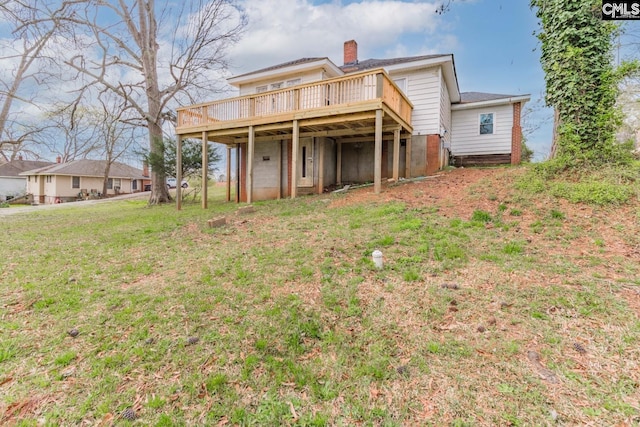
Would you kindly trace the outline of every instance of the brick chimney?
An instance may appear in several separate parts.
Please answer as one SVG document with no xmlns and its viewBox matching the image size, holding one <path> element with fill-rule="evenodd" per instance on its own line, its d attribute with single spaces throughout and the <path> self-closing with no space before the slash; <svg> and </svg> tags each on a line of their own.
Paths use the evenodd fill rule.
<svg viewBox="0 0 640 427">
<path fill-rule="evenodd" d="M 150 176 L 149 171 L 149 166 L 147 162 L 143 162 L 143 171 L 142 175 L 145 177 L 149 177 Z"/>
<path fill-rule="evenodd" d="M 56 158 L 56 163 L 59 163 L 57 164 L 61 163 L 62 159 L 61 156 L 58 155 Z"/>
<path fill-rule="evenodd" d="M 358 62 L 357 43 L 355 40 L 351 40 L 344 43 L 344 64 L 342 65 L 354 64 Z"/>
</svg>

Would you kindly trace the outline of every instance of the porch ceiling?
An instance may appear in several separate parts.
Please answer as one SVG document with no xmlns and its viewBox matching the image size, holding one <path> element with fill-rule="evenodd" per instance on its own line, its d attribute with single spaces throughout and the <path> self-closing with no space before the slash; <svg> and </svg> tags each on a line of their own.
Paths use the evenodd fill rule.
<svg viewBox="0 0 640 427">
<path fill-rule="evenodd" d="M 299 136 L 303 138 L 308 137 L 324 137 L 338 139 L 343 143 L 373 141 L 375 133 L 375 110 L 361 112 L 306 118 L 298 118 Z M 266 123 L 237 124 L 232 128 L 209 130 L 204 129 L 199 132 L 192 132 L 180 135 L 184 138 L 202 138 L 205 132 L 209 141 L 216 142 L 228 145 L 243 144 L 248 142 L 249 126 L 253 126 L 255 143 L 293 139 L 293 119 L 275 122 L 271 119 Z M 404 132 L 403 138 L 410 135 L 412 129 L 383 107 L 383 139 L 393 139 L 393 132 L 398 129 Z"/>
</svg>

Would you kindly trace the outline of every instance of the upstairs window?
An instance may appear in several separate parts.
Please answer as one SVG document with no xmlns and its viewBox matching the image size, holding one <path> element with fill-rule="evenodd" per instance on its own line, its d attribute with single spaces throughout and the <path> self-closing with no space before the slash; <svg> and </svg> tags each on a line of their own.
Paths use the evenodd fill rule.
<svg viewBox="0 0 640 427">
<path fill-rule="evenodd" d="M 296 78 L 298 79 L 289 80 L 286 82 L 286 86 L 288 87 L 295 86 L 301 84 L 301 80 L 300 78 Z"/>
<path fill-rule="evenodd" d="M 398 79 L 394 79 L 394 82 L 399 89 L 402 90 L 406 95 L 407 83 L 407 79 L 405 78 L 396 78 Z"/>
<path fill-rule="evenodd" d="M 483 113 L 479 115 L 479 131 L 480 135 L 490 134 L 494 134 L 494 113 Z"/>
<path fill-rule="evenodd" d="M 274 90 L 281 89 L 283 85 L 283 82 L 277 82 L 279 83 L 275 83 L 271 84 L 271 90 Z"/>
<path fill-rule="evenodd" d="M 260 86 L 256 87 L 256 93 L 262 93 L 267 91 L 268 90 L 268 86 L 266 85 L 262 86 Z"/>
</svg>

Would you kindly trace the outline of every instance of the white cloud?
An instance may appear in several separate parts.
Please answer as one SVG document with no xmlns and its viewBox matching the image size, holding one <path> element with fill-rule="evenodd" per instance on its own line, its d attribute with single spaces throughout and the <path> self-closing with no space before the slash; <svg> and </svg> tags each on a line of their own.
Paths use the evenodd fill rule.
<svg viewBox="0 0 640 427">
<path fill-rule="evenodd" d="M 443 47 L 450 51 L 456 40 L 451 34 L 439 34 L 446 18 L 435 13 L 437 1 L 429 2 L 412 2 L 393 0 L 360 1 L 344 4 L 340 0 L 322 4 L 315 4 L 308 0 L 244 0 L 242 4 L 249 18 L 249 26 L 241 41 L 229 51 L 233 67 L 232 74 L 238 74 L 305 57 L 328 57 L 338 65 L 342 65 L 344 41 L 353 39 L 357 40 L 360 59 L 406 56 L 443 52 Z"/>
</svg>

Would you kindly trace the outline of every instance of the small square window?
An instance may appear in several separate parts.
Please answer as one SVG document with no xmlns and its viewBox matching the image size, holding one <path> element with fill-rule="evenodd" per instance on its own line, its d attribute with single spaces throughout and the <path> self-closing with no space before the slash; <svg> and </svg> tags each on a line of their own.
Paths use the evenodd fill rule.
<svg viewBox="0 0 640 427">
<path fill-rule="evenodd" d="M 479 133 L 482 135 L 487 134 L 494 134 L 494 113 L 485 113 L 480 115 Z"/>
</svg>

